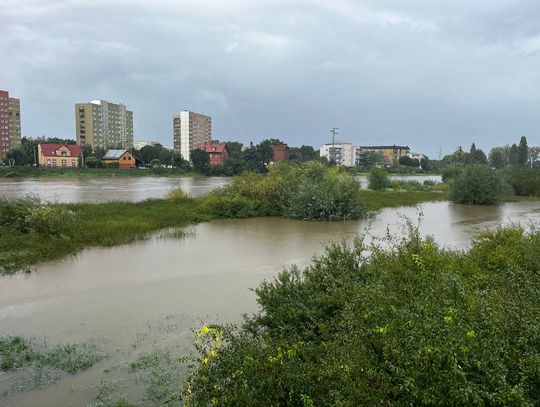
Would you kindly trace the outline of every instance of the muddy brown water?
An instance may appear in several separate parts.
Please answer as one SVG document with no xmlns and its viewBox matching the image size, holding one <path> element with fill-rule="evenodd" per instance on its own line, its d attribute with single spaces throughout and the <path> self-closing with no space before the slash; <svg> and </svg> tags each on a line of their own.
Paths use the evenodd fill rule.
<svg viewBox="0 0 540 407">
<path fill-rule="evenodd" d="M 180 187 L 193 196 L 197 197 L 206 194 L 214 189 L 225 185 L 230 182 L 231 178 L 223 177 L 147 177 L 67 178 L 63 179 L 55 178 L 0 178 L 0 195 L 7 197 L 21 197 L 31 194 L 36 195 L 46 201 L 68 203 L 76 202 L 93 203 L 116 201 L 139 201 L 151 198 L 162 198 L 173 188 Z M 390 178 L 399 181 L 417 181 L 421 183 L 427 180 L 435 182 L 441 182 L 441 176 L 418 176 L 394 175 Z M 356 178 L 362 188 L 366 188 L 368 183 L 367 176 L 357 176 Z"/>
<path fill-rule="evenodd" d="M 370 224 L 370 235 L 383 236 L 387 228 L 398 237 L 403 231 L 403 215 L 416 220 L 419 212 L 415 207 L 382 210 L 372 221 L 322 222 L 306 222 L 275 218 L 217 221 L 186 228 L 187 236 L 179 239 L 157 237 L 144 242 L 110 248 L 93 248 L 53 263 L 40 265 L 35 273 L 0 278 L 0 335 L 21 335 L 38 340 L 46 339 L 50 343 L 82 342 L 97 344 L 109 356 L 87 371 L 76 375 L 63 377 L 54 384 L 24 391 L 17 389 L 9 375 L 0 375 L 0 406 L 79 406 L 94 405 L 103 380 L 114 382 L 129 399 L 141 396 L 141 384 L 133 379 L 127 371 L 127 364 L 142 353 L 158 349 L 172 349 L 178 354 L 188 354 L 192 345 L 193 329 L 210 322 L 239 322 L 242 314 L 257 311 L 254 293 L 249 290 L 265 279 L 271 279 L 284 268 L 294 264 L 306 266 L 314 254 L 321 254 L 329 241 L 351 240 Z M 540 221 L 540 201 L 528 201 L 496 207 L 462 206 L 444 202 L 422 204 L 421 234 L 432 234 L 440 244 L 453 248 L 466 248 L 472 236 L 479 231 L 510 222 L 531 223 Z"/>
</svg>

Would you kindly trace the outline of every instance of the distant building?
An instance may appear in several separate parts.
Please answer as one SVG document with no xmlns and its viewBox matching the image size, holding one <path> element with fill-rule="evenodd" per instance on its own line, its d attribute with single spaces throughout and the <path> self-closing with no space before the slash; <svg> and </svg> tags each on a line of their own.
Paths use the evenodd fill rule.
<svg viewBox="0 0 540 407">
<path fill-rule="evenodd" d="M 111 164 L 115 166 L 118 162 L 118 168 L 123 169 L 130 169 L 135 168 L 135 163 L 136 165 L 135 159 L 131 153 L 127 150 L 123 149 L 112 149 L 107 151 L 107 152 L 103 158 L 103 162 L 105 163 L 105 166 L 111 166 Z"/>
<path fill-rule="evenodd" d="M 138 150 L 146 146 L 155 146 L 160 145 L 162 144 L 156 141 L 134 141 L 133 143 L 133 147 Z"/>
<path fill-rule="evenodd" d="M 60 144 L 43 144 L 38 144 L 38 163 L 40 167 L 68 167 L 75 168 L 79 166 L 79 159 L 82 154 L 82 149 L 80 145 Z"/>
<path fill-rule="evenodd" d="M 227 150 L 226 144 L 222 143 L 206 142 L 205 143 L 197 144 L 194 149 L 201 149 L 208 153 L 210 160 L 211 165 L 223 164 L 225 160 L 229 157 L 228 148 Z"/>
<path fill-rule="evenodd" d="M 190 159 L 190 152 L 194 149 L 196 145 L 211 141 L 211 119 L 209 116 L 192 112 L 186 110 L 173 117 L 173 149 L 181 154 L 182 158 L 189 161 Z"/>
<path fill-rule="evenodd" d="M 335 161 L 337 165 L 351 167 L 355 165 L 355 148 L 352 143 L 342 142 L 336 142 L 334 143 L 327 143 L 320 148 L 320 156 L 325 157 L 330 161 Z"/>
<path fill-rule="evenodd" d="M 273 153 L 273 157 L 272 161 L 274 162 L 278 162 L 286 160 L 289 160 L 289 148 L 287 144 L 281 144 L 279 145 L 272 145 Z"/>
<path fill-rule="evenodd" d="M 13 148 L 20 147 L 21 143 L 21 131 L 20 108 L 20 101 L 21 100 L 9 97 L 9 92 L 7 91 L 0 90 L 0 157 L 2 157 Z"/>
<path fill-rule="evenodd" d="M 420 161 L 427 158 L 427 156 L 422 153 L 413 152 L 409 152 L 408 156 L 412 159 L 416 159 L 416 160 Z"/>
<path fill-rule="evenodd" d="M 383 154 L 387 164 L 391 165 L 394 163 L 398 162 L 400 157 L 408 155 L 411 149 L 407 146 L 401 146 L 393 145 L 391 146 L 362 146 L 356 147 L 357 151 L 360 152 L 368 151 L 371 152 L 379 152 Z"/>
<path fill-rule="evenodd" d="M 77 144 L 84 146 L 91 146 L 93 150 L 100 148 L 107 149 L 112 147 L 121 148 L 133 147 L 133 113 L 127 110 L 125 105 L 121 104 L 116 104 L 101 100 L 94 100 L 88 103 L 79 103 L 75 104 L 76 127 L 76 134 Z"/>
</svg>

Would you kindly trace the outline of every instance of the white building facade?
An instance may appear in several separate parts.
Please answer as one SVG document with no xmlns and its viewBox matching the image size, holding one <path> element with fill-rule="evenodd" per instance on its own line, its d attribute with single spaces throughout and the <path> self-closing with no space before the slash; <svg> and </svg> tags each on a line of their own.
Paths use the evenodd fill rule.
<svg viewBox="0 0 540 407">
<path fill-rule="evenodd" d="M 351 167 L 355 165 L 355 148 L 352 143 L 340 142 L 335 142 L 334 144 L 330 143 L 327 143 L 320 148 L 320 156 L 325 157 L 330 161 L 335 160 L 337 165 Z"/>
<path fill-rule="evenodd" d="M 211 141 L 211 120 L 210 116 L 188 111 L 186 110 L 173 117 L 173 147 L 175 151 L 180 152 L 181 156 L 186 160 L 190 161 L 190 152 L 194 149 L 196 145 Z"/>
</svg>

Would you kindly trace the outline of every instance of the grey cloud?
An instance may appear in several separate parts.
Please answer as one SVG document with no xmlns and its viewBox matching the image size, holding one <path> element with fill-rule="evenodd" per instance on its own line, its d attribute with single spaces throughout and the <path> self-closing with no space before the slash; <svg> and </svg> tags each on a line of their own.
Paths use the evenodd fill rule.
<svg viewBox="0 0 540 407">
<path fill-rule="evenodd" d="M 341 137 L 357 143 L 403 143 L 436 156 L 440 145 L 445 152 L 474 141 L 483 148 L 514 141 L 522 135 L 528 136 L 531 144 L 540 144 L 537 108 L 539 100 L 540 10 L 535 1 L 481 0 L 473 2 L 462 0 L 434 2 L 430 0 L 309 1 L 233 0 L 226 2 L 204 1 L 21 1 L 5 0 L 0 5 L 0 64 L 2 71 L 0 86 L 22 99 L 23 133 L 34 137 L 42 134 L 74 137 L 73 103 L 98 98 L 124 102 L 134 111 L 135 139 L 156 139 L 170 146 L 173 113 L 187 108 L 212 114 L 215 138 L 254 141 L 267 137 L 279 137 L 292 145 L 325 143 L 334 124 L 341 128 Z"/>
</svg>

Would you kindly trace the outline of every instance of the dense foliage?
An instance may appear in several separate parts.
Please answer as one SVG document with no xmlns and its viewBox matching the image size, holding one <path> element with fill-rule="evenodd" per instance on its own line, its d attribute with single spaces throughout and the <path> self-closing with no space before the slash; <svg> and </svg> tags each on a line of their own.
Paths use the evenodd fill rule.
<svg viewBox="0 0 540 407">
<path fill-rule="evenodd" d="M 450 187 L 450 198 L 454 203 L 485 205 L 495 205 L 501 202 L 505 194 L 510 194 L 511 190 L 503 181 L 501 176 L 496 173 L 497 172 L 485 165 L 469 165 L 451 180 Z"/>
<path fill-rule="evenodd" d="M 409 236 L 401 241 L 386 241 L 386 248 L 366 246 L 358 239 L 352 247 L 335 244 L 303 271 L 293 268 L 281 273 L 273 282 L 263 283 L 256 291 L 261 312 L 246 319 L 241 328 L 204 326 L 197 336 L 198 356 L 186 386 L 183 400 L 190 406 L 220 405 L 225 406 L 337 406 L 382 405 L 390 406 L 467 405 L 540 405 L 540 313 L 538 306 L 540 295 L 540 232 L 535 229 L 528 234 L 516 226 L 482 233 L 475 238 L 469 251 L 448 251 L 438 246 L 430 239 L 421 239 L 416 229 L 410 227 Z"/>
<path fill-rule="evenodd" d="M 202 199 L 200 207 L 205 211 L 221 217 L 280 216 L 306 220 L 328 220 L 357 219 L 366 215 L 366 210 L 359 196 L 359 184 L 352 176 L 336 167 L 329 167 L 319 162 L 310 162 L 300 165 L 292 165 L 288 163 L 282 163 L 271 166 L 269 172 L 266 176 L 252 172 L 247 173 L 234 179 L 230 184 L 221 190 Z"/>
<path fill-rule="evenodd" d="M 374 190 L 379 191 L 383 191 L 391 186 L 390 179 L 388 174 L 383 168 L 375 167 L 370 171 L 368 178 L 368 188 Z"/>
</svg>

